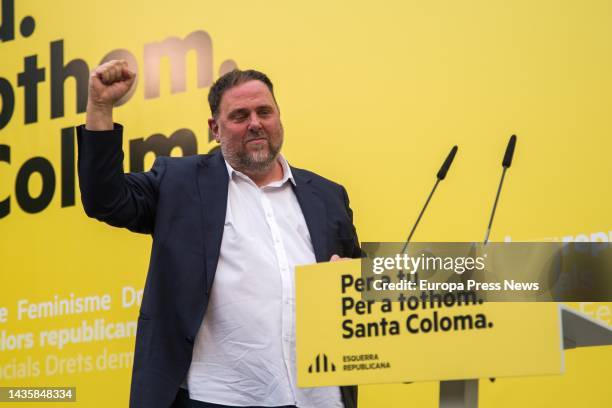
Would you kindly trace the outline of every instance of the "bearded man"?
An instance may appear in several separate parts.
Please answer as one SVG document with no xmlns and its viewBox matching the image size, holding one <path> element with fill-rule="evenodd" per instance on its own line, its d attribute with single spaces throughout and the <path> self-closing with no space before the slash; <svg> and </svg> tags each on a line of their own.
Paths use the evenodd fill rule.
<svg viewBox="0 0 612 408">
<path fill-rule="evenodd" d="M 152 252 L 138 322 L 129 406 L 138 408 L 197 407 L 357 407 L 357 387 L 298 388 L 296 383 L 294 266 L 361 256 L 346 189 L 312 172 L 291 167 L 281 154 L 284 132 L 270 79 L 263 72 L 234 70 L 222 76 L 211 86 L 208 98 L 212 117 L 208 121 L 210 130 L 221 147 L 219 153 L 176 158 L 158 157 L 150 171 L 141 173 L 123 173 L 122 126 L 112 122 L 113 105 L 131 90 L 135 77 L 124 61 L 110 61 L 98 67 L 90 76 L 86 124 L 77 128 L 79 177 L 83 206 L 88 215 L 113 226 L 153 235 Z"/>
</svg>

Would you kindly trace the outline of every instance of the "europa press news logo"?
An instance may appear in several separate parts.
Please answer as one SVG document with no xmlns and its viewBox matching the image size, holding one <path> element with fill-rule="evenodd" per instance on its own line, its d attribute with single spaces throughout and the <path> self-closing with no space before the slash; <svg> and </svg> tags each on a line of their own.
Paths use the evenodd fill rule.
<svg viewBox="0 0 612 408">
<path fill-rule="evenodd" d="M 313 363 L 309 365 L 308 372 L 311 373 L 334 372 L 336 371 L 336 366 L 331 361 L 326 354 L 322 353 L 316 356 Z"/>
</svg>

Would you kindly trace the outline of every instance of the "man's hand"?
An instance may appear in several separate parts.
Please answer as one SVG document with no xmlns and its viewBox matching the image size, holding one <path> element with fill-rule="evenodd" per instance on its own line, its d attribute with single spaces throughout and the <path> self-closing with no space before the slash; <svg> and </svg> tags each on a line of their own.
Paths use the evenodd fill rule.
<svg viewBox="0 0 612 408">
<path fill-rule="evenodd" d="M 127 94 L 134 82 L 136 74 L 130 71 L 125 60 L 112 60 L 97 67 L 91 74 L 89 80 L 89 89 L 86 120 L 86 128 L 89 130 L 113 130 L 113 125 L 112 110 L 114 104 Z"/>
<path fill-rule="evenodd" d="M 330 258 L 330 262 L 333 262 L 346 260 L 350 260 L 352 258 L 345 258 L 338 256 L 340 255 L 335 254 Z"/>
</svg>

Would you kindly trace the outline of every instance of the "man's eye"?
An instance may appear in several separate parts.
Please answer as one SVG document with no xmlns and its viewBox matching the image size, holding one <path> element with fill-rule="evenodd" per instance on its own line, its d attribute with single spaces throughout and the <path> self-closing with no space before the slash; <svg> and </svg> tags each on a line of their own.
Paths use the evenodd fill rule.
<svg viewBox="0 0 612 408">
<path fill-rule="evenodd" d="M 233 118 L 233 120 L 237 122 L 244 121 L 247 117 L 247 115 L 241 114 L 239 115 L 235 115 Z"/>
<path fill-rule="evenodd" d="M 272 112 L 271 110 L 267 109 L 263 110 L 260 110 L 258 113 L 259 116 L 269 116 Z"/>
</svg>

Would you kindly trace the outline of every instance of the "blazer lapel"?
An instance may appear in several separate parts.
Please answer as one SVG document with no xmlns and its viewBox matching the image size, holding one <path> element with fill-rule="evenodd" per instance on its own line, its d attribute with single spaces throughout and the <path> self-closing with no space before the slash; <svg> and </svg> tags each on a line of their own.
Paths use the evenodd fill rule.
<svg viewBox="0 0 612 408">
<path fill-rule="evenodd" d="M 310 175 L 292 167 L 290 167 L 296 183 L 294 190 L 306 222 L 310 235 L 317 263 L 328 261 L 327 236 L 325 232 L 326 222 L 326 208 L 317 191 L 312 187 Z"/>
<path fill-rule="evenodd" d="M 206 293 L 209 294 L 213 281 L 219 258 L 225 220 L 227 204 L 228 186 L 229 178 L 223 157 L 219 152 L 213 155 L 201 157 L 198 167 L 198 180 L 199 192 L 202 204 L 202 215 L 204 239 L 206 259 Z"/>
</svg>

